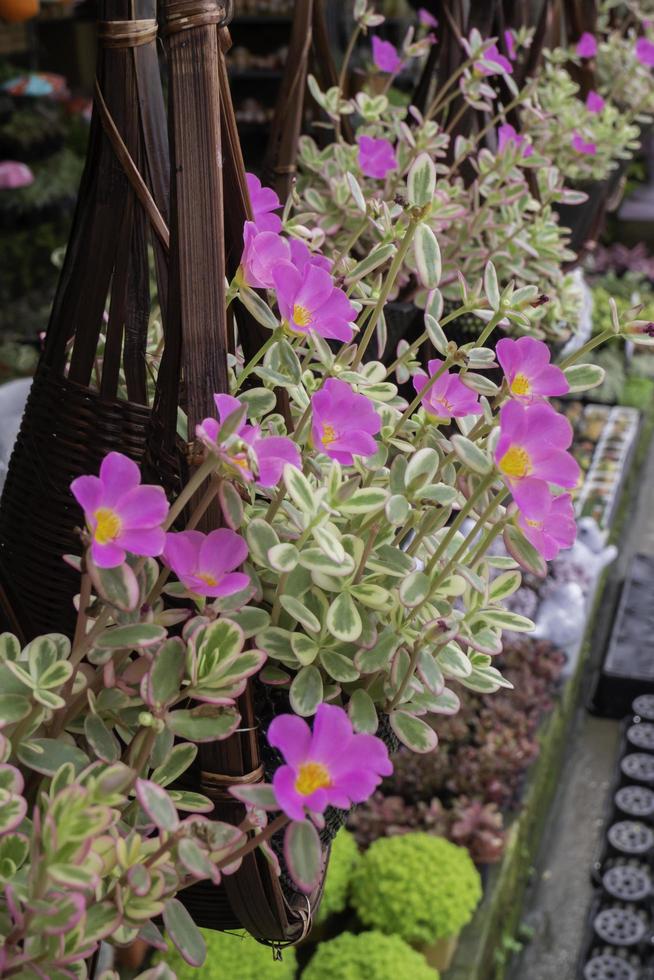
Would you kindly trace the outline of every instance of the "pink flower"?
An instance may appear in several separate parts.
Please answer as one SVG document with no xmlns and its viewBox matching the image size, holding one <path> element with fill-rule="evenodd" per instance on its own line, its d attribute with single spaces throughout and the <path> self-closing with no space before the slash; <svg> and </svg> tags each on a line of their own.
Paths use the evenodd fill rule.
<svg viewBox="0 0 654 980">
<path fill-rule="evenodd" d="M 16 189 L 28 186 L 32 184 L 34 180 L 34 176 L 30 168 L 23 163 L 12 161 L 4 161 L 0 163 L 0 190 L 9 189 Z"/>
<path fill-rule="evenodd" d="M 428 414 L 441 419 L 449 419 L 453 417 L 464 417 L 468 415 L 479 415 L 482 411 L 475 393 L 463 384 L 457 374 L 445 370 L 430 388 L 422 400 L 423 407 Z M 418 372 L 413 379 L 413 384 L 417 393 L 421 392 L 429 380 L 423 372 Z M 433 359 L 428 362 L 429 378 L 433 376 L 443 365 L 443 361 L 439 359 Z"/>
<path fill-rule="evenodd" d="M 92 538 L 91 553 L 96 565 L 103 568 L 115 567 L 125 562 L 126 552 L 141 556 L 156 557 L 162 553 L 165 541 L 165 533 L 161 527 L 168 513 L 168 503 L 163 489 L 158 486 L 140 485 L 140 472 L 137 464 L 121 453 L 111 452 L 102 461 L 99 477 L 89 475 L 76 478 L 71 484 L 71 491 L 84 511 L 86 523 Z"/>
<path fill-rule="evenodd" d="M 277 716 L 270 725 L 267 734 L 268 742 L 282 753 L 285 763 L 274 774 L 273 785 L 279 808 L 293 820 L 303 820 L 308 810 L 322 814 L 328 805 L 348 810 L 353 803 L 363 802 L 369 798 L 384 777 L 391 774 L 393 768 L 388 756 L 388 751 L 382 740 L 373 735 L 355 734 L 347 714 L 341 707 L 322 703 L 317 709 L 312 732 L 305 720 L 295 715 L 287 714 Z"/>
<path fill-rule="evenodd" d="M 602 111 L 605 105 L 605 101 L 601 95 L 592 89 L 587 96 L 585 104 L 588 111 L 595 114 Z"/>
<path fill-rule="evenodd" d="M 642 37 L 637 40 L 635 49 L 638 60 L 644 65 L 650 67 L 654 67 L 654 43 L 646 38 Z"/>
<path fill-rule="evenodd" d="M 248 550 L 245 541 L 231 529 L 221 528 L 206 535 L 195 530 L 167 534 L 163 556 L 164 560 L 187 589 L 197 595 L 212 597 L 222 597 L 231 595 L 245 589 L 250 583 L 249 575 L 232 571 L 246 561 Z"/>
<path fill-rule="evenodd" d="M 576 538 L 577 528 L 572 500 L 569 493 L 553 497 L 543 483 L 542 491 L 535 493 L 529 513 L 519 511 L 517 521 L 525 536 L 546 561 L 557 557 L 560 550 L 572 547 Z"/>
<path fill-rule="evenodd" d="M 331 260 L 319 253 L 310 250 L 303 240 L 292 238 L 289 241 L 291 260 L 294 266 L 302 273 L 305 271 L 306 266 L 314 266 L 325 269 L 329 271 L 332 266 Z"/>
<path fill-rule="evenodd" d="M 550 363 L 550 350 L 546 344 L 533 338 L 525 336 L 517 339 L 503 338 L 496 344 L 496 356 L 505 374 L 511 396 L 523 402 L 531 402 L 539 398 L 566 394 L 570 387 L 562 370 Z"/>
<path fill-rule="evenodd" d="M 288 242 L 277 233 L 270 231 L 260 231 L 254 222 L 246 221 L 244 225 L 244 247 L 241 263 L 241 268 L 244 280 L 250 286 L 257 288 L 273 288 L 273 271 L 278 263 L 290 261 L 290 251 Z"/>
<path fill-rule="evenodd" d="M 373 60 L 376 67 L 379 71 L 390 74 L 396 74 L 402 69 L 403 63 L 395 47 L 389 42 L 383 40 L 376 36 L 372 36 L 372 46 Z"/>
<path fill-rule="evenodd" d="M 356 317 L 356 311 L 343 291 L 335 286 L 332 277 L 326 269 L 312 264 L 300 271 L 290 261 L 280 261 L 272 271 L 280 311 L 290 330 L 296 333 L 306 334 L 312 331 L 325 338 L 348 341 L 352 338 L 353 323 Z"/>
<path fill-rule="evenodd" d="M 423 7 L 418 9 L 418 20 L 421 25 L 430 28 L 436 28 L 439 22 L 433 14 L 425 8 Z"/>
<path fill-rule="evenodd" d="M 579 57 L 585 59 L 589 59 L 595 56 L 598 48 L 596 39 L 592 33 L 584 32 L 577 44 L 576 48 L 576 52 Z"/>
<path fill-rule="evenodd" d="M 523 147 L 522 156 L 526 158 L 533 154 L 533 147 L 527 141 L 525 136 L 517 133 L 514 127 L 510 124 L 506 123 L 499 127 L 498 132 L 498 151 L 501 153 L 509 143 L 515 144 L 517 148 Z"/>
<path fill-rule="evenodd" d="M 586 142 L 579 133 L 575 132 L 572 137 L 571 144 L 575 151 L 581 154 L 592 156 L 596 155 L 597 149 L 595 142 Z"/>
<path fill-rule="evenodd" d="M 242 408 L 242 403 L 232 396 L 215 394 L 214 399 L 218 413 L 219 419 L 207 418 L 196 427 L 196 435 L 210 450 L 214 452 L 229 465 L 237 469 L 240 476 L 247 482 L 255 482 L 261 486 L 269 488 L 277 485 L 287 463 L 300 469 L 301 461 L 298 446 L 289 438 L 276 436 L 262 437 L 260 427 L 243 421 L 227 444 L 220 444 L 220 428 L 230 415 Z M 245 444 L 249 450 L 233 446 L 234 438 Z M 253 472 L 250 464 L 253 456 L 257 473 Z"/>
<path fill-rule="evenodd" d="M 369 177 L 380 179 L 384 179 L 388 172 L 397 168 L 397 160 L 394 149 L 391 143 L 385 139 L 362 135 L 357 138 L 359 149 L 359 165 L 363 174 Z"/>
<path fill-rule="evenodd" d="M 281 219 L 273 212 L 281 207 L 278 195 L 270 188 L 262 186 L 261 181 L 254 174 L 246 173 L 247 184 L 254 222 L 259 231 L 280 232 L 282 225 Z"/>
<path fill-rule="evenodd" d="M 364 395 L 355 393 L 346 382 L 329 377 L 320 390 L 314 394 L 311 400 L 312 414 L 312 438 L 315 447 L 344 465 L 353 465 L 355 455 L 366 457 L 373 455 L 378 448 L 374 436 L 380 431 L 381 421 L 370 400 Z"/>
<path fill-rule="evenodd" d="M 485 50 L 480 61 L 476 62 L 474 66 L 478 73 L 486 76 L 490 76 L 498 74 L 513 74 L 513 68 L 510 61 L 500 53 L 496 43 Z"/>
<path fill-rule="evenodd" d="M 565 417 L 556 413 L 546 402 L 524 406 L 516 401 L 510 401 L 500 410 L 500 435 L 495 452 L 495 461 L 519 508 L 528 515 L 534 513 L 534 507 L 543 497 L 543 483 L 551 483 L 565 487 L 575 487 L 579 479 L 580 470 L 576 460 L 566 451 L 572 442 L 572 428 Z"/>
<path fill-rule="evenodd" d="M 504 40 L 509 59 L 515 61 L 517 54 L 514 37 L 511 30 L 504 30 Z"/>
</svg>

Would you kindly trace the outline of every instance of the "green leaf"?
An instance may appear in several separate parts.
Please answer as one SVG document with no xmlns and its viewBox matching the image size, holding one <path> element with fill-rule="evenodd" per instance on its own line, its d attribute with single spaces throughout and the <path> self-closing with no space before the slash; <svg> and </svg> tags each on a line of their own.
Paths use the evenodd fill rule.
<svg viewBox="0 0 654 980">
<path fill-rule="evenodd" d="M 239 287 L 239 299 L 254 318 L 259 323 L 270 330 L 274 330 L 279 326 L 279 322 L 268 305 L 255 291 L 244 285 Z"/>
<path fill-rule="evenodd" d="M 498 311 L 500 307 L 500 294 L 497 275 L 493 262 L 488 260 L 484 272 L 484 291 L 491 307 L 494 311 Z"/>
<path fill-rule="evenodd" d="M 200 677 L 207 678 L 223 672 L 225 668 L 231 666 L 235 657 L 243 650 L 244 638 L 241 629 L 232 621 L 228 619 L 219 619 L 198 631 L 195 637 Z"/>
<path fill-rule="evenodd" d="M 348 713 L 354 729 L 359 733 L 376 734 L 379 723 L 375 705 L 367 691 L 362 688 L 358 688 L 353 692 L 348 705 Z"/>
<path fill-rule="evenodd" d="M 519 571 L 515 570 L 503 573 L 498 576 L 491 582 L 489 590 L 489 600 L 493 602 L 497 602 L 515 593 L 520 586 L 522 581 L 522 576 Z"/>
<path fill-rule="evenodd" d="M 227 738 L 238 726 L 240 722 L 240 715 L 236 709 L 207 704 L 203 704 L 190 710 L 184 709 L 168 713 L 165 720 L 168 729 L 180 737 L 196 742 L 208 742 Z"/>
<path fill-rule="evenodd" d="M 30 701 L 24 696 L 17 694 L 0 694 L 0 725 L 3 726 L 16 723 L 29 715 L 31 708 Z"/>
<path fill-rule="evenodd" d="M 417 667 L 417 672 L 424 686 L 433 694 L 440 694 L 444 687 L 444 678 L 443 673 L 440 668 L 433 655 L 429 650 L 424 649 L 419 652 Z"/>
<path fill-rule="evenodd" d="M 445 677 L 463 678 L 468 677 L 472 672 L 472 665 L 469 658 L 456 643 L 450 641 L 438 654 L 436 659 Z"/>
<path fill-rule="evenodd" d="M 356 491 L 345 501 L 339 504 L 339 508 L 343 514 L 357 515 L 358 514 L 369 514 L 383 507 L 389 495 L 388 491 L 382 488 L 370 487 L 360 489 Z"/>
<path fill-rule="evenodd" d="M 160 766 L 155 769 L 151 775 L 152 780 L 162 786 L 167 786 L 178 778 L 190 767 L 197 755 L 197 746 L 192 743 L 179 743 L 173 747 L 168 757 Z"/>
<path fill-rule="evenodd" d="M 84 721 L 84 734 L 95 755 L 104 762 L 110 763 L 117 761 L 120 757 L 120 746 L 117 740 L 98 715 L 88 714 Z"/>
<path fill-rule="evenodd" d="M 299 563 L 303 567 L 313 571 L 336 577 L 348 577 L 354 570 L 354 561 L 347 553 L 342 563 L 336 563 L 318 548 L 305 548 L 300 552 L 299 559 Z"/>
<path fill-rule="evenodd" d="M 377 585 L 365 582 L 349 587 L 350 594 L 360 603 L 374 609 L 389 609 L 392 603 L 391 595 L 388 590 Z"/>
<path fill-rule="evenodd" d="M 534 630 L 535 625 L 531 620 L 524 616 L 509 611 L 502 608 L 486 608 L 479 611 L 476 617 L 487 624 L 515 632 L 530 632 Z"/>
<path fill-rule="evenodd" d="M 239 611 L 230 613 L 230 618 L 241 630 L 245 640 L 255 635 L 266 627 L 270 621 L 270 617 L 267 611 L 254 607 L 247 607 Z"/>
<path fill-rule="evenodd" d="M 203 965 L 206 955 L 206 946 L 204 938 L 185 907 L 178 899 L 172 898 L 165 903 L 163 911 L 163 919 L 168 935 L 184 960 L 192 966 L 199 967 Z"/>
<path fill-rule="evenodd" d="M 215 807 L 214 802 L 207 797 L 198 793 L 182 790 L 170 789 L 169 794 L 170 798 L 177 809 L 185 812 L 204 813 L 212 813 Z"/>
<path fill-rule="evenodd" d="M 269 550 L 268 555 L 268 565 L 277 571 L 284 573 L 292 571 L 298 563 L 299 555 L 297 548 L 293 544 L 287 543 L 280 543 Z"/>
<path fill-rule="evenodd" d="M 179 860 L 188 873 L 198 879 L 212 879 L 215 883 L 219 882 L 220 875 L 216 870 L 207 853 L 191 838 L 182 838 L 177 845 L 177 852 Z"/>
<path fill-rule="evenodd" d="M 443 330 L 437 320 L 430 314 L 426 312 L 424 320 L 425 324 L 425 329 L 431 342 L 439 353 L 446 355 L 448 351 L 449 342 Z"/>
<path fill-rule="evenodd" d="M 17 754 L 21 763 L 31 769 L 44 775 L 53 775 L 63 764 L 71 762 L 77 774 L 89 764 L 88 756 L 77 747 L 59 739 L 37 738 L 20 744 L 17 748 Z"/>
<path fill-rule="evenodd" d="M 504 544 L 509 554 L 524 570 L 542 578 L 547 575 L 547 567 L 546 563 L 540 554 L 526 538 L 517 526 L 509 524 L 504 528 L 503 537 Z"/>
<path fill-rule="evenodd" d="M 114 627 L 103 632 L 97 639 L 94 645 L 100 649 L 132 649 L 147 648 L 162 642 L 166 637 L 166 630 L 160 625 L 144 623 L 124 626 Z"/>
<path fill-rule="evenodd" d="M 365 215 L 367 208 L 364 196 L 360 186 L 355 176 L 348 171 L 345 175 L 348 184 L 354 201 L 358 209 Z"/>
<path fill-rule="evenodd" d="M 267 567 L 268 563 L 268 554 L 271 548 L 279 544 L 279 538 L 273 528 L 265 521 L 259 518 L 255 518 L 249 522 L 246 528 L 245 535 L 249 549 L 250 557 L 259 564 Z"/>
<path fill-rule="evenodd" d="M 165 641 L 155 655 L 148 674 L 147 689 L 147 702 L 152 708 L 159 710 L 166 707 L 177 699 L 185 672 L 186 649 L 183 641 L 178 637 L 173 637 Z"/>
<path fill-rule="evenodd" d="M 301 633 L 294 632 L 291 637 L 291 647 L 299 663 L 304 666 L 308 666 L 314 662 L 319 652 L 319 646 L 314 640 Z"/>
<path fill-rule="evenodd" d="M 437 733 L 420 719 L 404 711 L 397 710 L 391 712 L 389 716 L 391 727 L 401 742 L 416 753 L 425 754 L 434 750 L 438 743 Z"/>
<path fill-rule="evenodd" d="M 129 612 L 134 610 L 138 607 L 140 599 L 140 590 L 138 581 L 135 574 L 129 565 L 125 563 L 115 568 L 100 568 L 95 565 L 89 555 L 87 555 L 87 566 L 89 575 L 94 588 L 99 597 L 110 605 L 123 612 Z"/>
<path fill-rule="evenodd" d="M 318 882 L 322 867 L 322 850 L 317 830 L 309 820 L 291 822 L 286 830 L 284 838 L 284 853 L 289 873 L 299 890 L 308 894 L 314 889 Z"/>
<path fill-rule="evenodd" d="M 294 678 L 289 693 L 290 704 L 293 711 L 304 718 L 314 715 L 323 698 L 323 681 L 319 670 L 315 666 L 311 665 L 300 669 Z"/>
<path fill-rule="evenodd" d="M 433 695 L 430 703 L 429 710 L 432 713 L 448 715 L 454 715 L 458 713 L 460 709 L 460 700 L 456 693 L 446 688 L 438 694 Z"/>
<path fill-rule="evenodd" d="M 11 878 L 19 868 L 23 865 L 29 854 L 30 847 L 28 838 L 24 834 L 16 833 L 10 833 L 3 836 L 0 840 L 0 875 L 4 878 Z M 5 874 L 5 870 L 9 870 L 9 874 Z"/>
<path fill-rule="evenodd" d="M 95 902 L 87 907 L 84 928 L 84 943 L 98 942 L 113 934 L 120 924 L 122 917 L 115 905 L 110 902 Z"/>
<path fill-rule="evenodd" d="M 399 589 L 399 595 L 401 603 L 410 608 L 416 607 L 428 598 L 431 590 L 431 585 L 429 577 L 423 571 L 414 571 L 401 582 Z"/>
<path fill-rule="evenodd" d="M 135 794 L 140 805 L 150 819 L 159 830 L 169 833 L 174 833 L 180 824 L 177 811 L 165 789 L 157 783 L 144 779 L 136 779 Z"/>
<path fill-rule="evenodd" d="M 390 525 L 397 527 L 404 525 L 408 518 L 411 512 L 411 507 L 409 502 L 403 494 L 393 494 L 387 501 L 385 507 L 385 516 Z"/>
<path fill-rule="evenodd" d="M 279 599 L 281 606 L 297 621 L 309 632 L 315 633 L 319 633 L 321 629 L 321 624 L 315 615 L 302 603 L 297 599 L 291 596 L 286 595 L 282 595 Z"/>
<path fill-rule="evenodd" d="M 317 527 L 312 529 L 313 536 L 321 551 L 336 564 L 339 564 L 345 560 L 346 553 L 341 543 L 336 536 L 323 527 Z"/>
<path fill-rule="evenodd" d="M 417 227 L 414 242 L 414 247 L 418 277 L 422 285 L 429 290 L 437 287 L 441 277 L 442 265 L 440 248 L 436 237 L 430 227 L 424 223 L 420 223 Z"/>
<path fill-rule="evenodd" d="M 455 454 L 466 466 L 474 472 L 480 474 L 485 475 L 491 472 L 493 464 L 489 457 L 472 441 L 461 435 L 455 434 L 451 439 Z"/>
<path fill-rule="evenodd" d="M 250 389 L 246 389 L 239 392 L 239 400 L 247 406 L 247 414 L 250 419 L 260 418 L 274 410 L 276 406 L 276 397 L 274 392 L 264 387 L 257 387 Z"/>
<path fill-rule="evenodd" d="M 218 494 L 218 498 L 225 523 L 230 529 L 237 531 L 242 525 L 244 516 L 243 505 L 240 495 L 235 487 L 226 480 L 222 480 L 219 487 Z"/>
<path fill-rule="evenodd" d="M 289 495 L 298 508 L 304 513 L 308 515 L 314 515 L 316 506 L 316 492 L 304 475 L 299 469 L 287 463 L 284 468 L 284 482 Z"/>
<path fill-rule="evenodd" d="M 576 364 L 564 369 L 564 373 L 570 387 L 569 389 L 570 393 L 585 391 L 596 387 L 600 385 L 604 382 L 606 373 L 604 368 L 597 365 L 589 364 Z"/>
<path fill-rule="evenodd" d="M 0 660 L 9 660 L 14 661 L 18 659 L 21 653 L 21 646 L 16 636 L 8 632 L 0 633 Z"/>
<path fill-rule="evenodd" d="M 354 661 L 356 667 L 363 674 L 373 673 L 377 671 L 386 669 L 400 644 L 401 639 L 393 629 L 387 627 L 379 636 L 374 646 L 370 649 L 360 649 L 355 656 Z"/>
<path fill-rule="evenodd" d="M 279 807 L 273 787 L 266 784 L 259 784 L 255 785 L 250 785 L 234 786 L 230 788 L 231 795 L 242 802 L 258 808 L 270 811 L 278 811 Z"/>
<path fill-rule="evenodd" d="M 344 655 L 328 649 L 323 649 L 320 654 L 320 660 L 323 667 L 327 674 L 334 680 L 340 683 L 349 683 L 358 680 L 360 675 L 353 663 L 351 659 Z"/>
<path fill-rule="evenodd" d="M 418 207 L 424 207 L 431 204 L 434 196 L 436 180 L 436 169 L 430 153 L 424 152 L 418 155 L 410 168 L 407 178 L 408 203 Z"/>
<path fill-rule="evenodd" d="M 363 259 L 356 264 L 347 275 L 346 282 L 350 284 L 359 280 L 391 259 L 395 254 L 397 250 L 395 245 L 388 243 L 376 247 Z"/>
<path fill-rule="evenodd" d="M 350 594 L 343 591 L 330 606 L 327 614 L 326 625 L 332 636 L 345 642 L 353 642 L 360 637 L 363 627 L 362 620 Z"/>
<path fill-rule="evenodd" d="M 413 493 L 432 481 L 437 472 L 440 463 L 439 454 L 433 448 L 423 448 L 414 453 L 408 461 L 404 478 L 405 486 L 409 494 Z"/>
</svg>

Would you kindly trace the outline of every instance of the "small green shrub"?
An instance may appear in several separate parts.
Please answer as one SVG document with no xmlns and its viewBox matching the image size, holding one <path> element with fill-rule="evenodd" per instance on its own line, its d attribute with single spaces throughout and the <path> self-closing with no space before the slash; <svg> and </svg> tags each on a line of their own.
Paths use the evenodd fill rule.
<svg viewBox="0 0 654 980">
<path fill-rule="evenodd" d="M 347 908 L 352 877 L 361 860 L 361 856 L 353 835 L 343 828 L 339 832 L 333 841 L 322 900 L 316 922 L 323 922 L 331 916 L 342 913 Z"/>
<path fill-rule="evenodd" d="M 439 980 L 439 973 L 428 965 L 424 957 L 413 949 L 398 936 L 391 936 L 375 931 L 358 934 L 344 933 L 334 939 L 320 944 L 302 976 L 302 980 L 388 980 L 393 977 L 399 980 Z"/>
<path fill-rule="evenodd" d="M 180 980 L 235 980 L 294 980 L 296 969 L 296 955 L 293 948 L 284 949 L 282 961 L 274 961 L 271 949 L 259 943 L 248 935 L 218 932 L 201 929 L 208 949 L 205 962 L 201 968 L 190 967 L 175 950 L 158 958 L 159 962 L 165 961 Z"/>
<path fill-rule="evenodd" d="M 413 833 L 401 836 L 376 840 L 364 855 L 352 882 L 352 904 L 362 922 L 367 926 L 398 935 L 409 943 L 432 943 L 441 938 L 458 934 L 471 918 L 481 896 L 480 878 L 467 850 L 441 838 L 422 833 Z"/>
</svg>

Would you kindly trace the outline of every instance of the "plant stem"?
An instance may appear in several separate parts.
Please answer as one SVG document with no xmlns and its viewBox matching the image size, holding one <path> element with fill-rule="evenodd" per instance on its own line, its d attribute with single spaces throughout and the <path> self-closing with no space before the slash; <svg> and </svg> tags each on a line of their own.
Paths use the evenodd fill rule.
<svg viewBox="0 0 654 980">
<path fill-rule="evenodd" d="M 372 338 L 382 311 L 401 268 L 405 257 L 413 240 L 419 220 L 412 217 L 396 252 L 385 280 L 372 315 L 360 342 L 352 366 L 354 370 L 359 366 Z"/>
<path fill-rule="evenodd" d="M 473 491 L 449 528 L 443 539 L 430 560 L 426 568 L 427 573 L 431 572 L 440 558 L 444 553 L 457 532 L 480 498 L 490 488 L 497 477 L 494 471 L 482 479 L 475 491 Z"/>
<path fill-rule="evenodd" d="M 508 494 L 508 490 L 501 490 L 490 502 L 479 518 L 474 527 L 462 543 L 456 552 L 441 571 L 433 583 L 431 588 L 437 589 L 446 579 L 458 561 L 465 552 L 481 528 L 483 528 L 490 517 L 502 501 Z"/>
<path fill-rule="evenodd" d="M 244 367 L 237 380 L 236 390 L 240 389 L 244 380 L 251 374 L 254 369 L 264 357 L 267 352 L 278 339 L 278 332 L 276 329 L 256 353 Z"/>
<path fill-rule="evenodd" d="M 617 336 L 612 328 L 609 328 L 587 341 L 583 346 L 559 363 L 558 367 L 563 370 L 582 358 L 583 356 L 613 337 Z"/>
<path fill-rule="evenodd" d="M 344 98 L 346 97 L 345 92 L 345 85 L 347 78 L 347 72 L 351 58 L 362 29 L 358 23 L 349 40 L 344 56 L 338 80 L 339 93 Z"/>
</svg>

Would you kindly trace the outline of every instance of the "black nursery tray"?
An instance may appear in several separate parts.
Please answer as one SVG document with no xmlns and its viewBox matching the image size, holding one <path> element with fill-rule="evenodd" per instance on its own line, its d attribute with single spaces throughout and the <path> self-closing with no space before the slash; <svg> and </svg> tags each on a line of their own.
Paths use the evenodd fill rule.
<svg viewBox="0 0 654 980">
<path fill-rule="evenodd" d="M 635 697 L 644 694 L 654 694 L 654 558 L 638 554 L 633 561 L 624 584 L 610 641 L 593 700 L 593 709 L 606 717 L 621 718 L 627 714 Z"/>
</svg>

